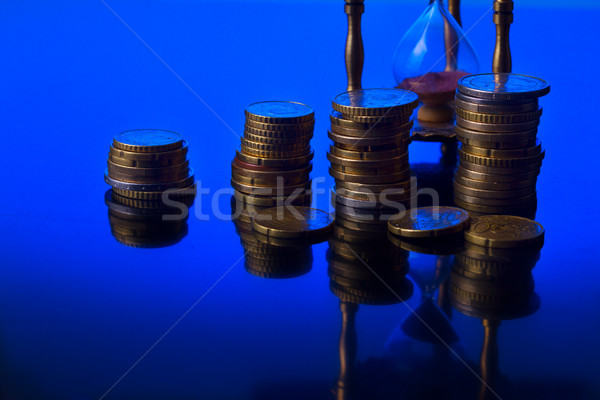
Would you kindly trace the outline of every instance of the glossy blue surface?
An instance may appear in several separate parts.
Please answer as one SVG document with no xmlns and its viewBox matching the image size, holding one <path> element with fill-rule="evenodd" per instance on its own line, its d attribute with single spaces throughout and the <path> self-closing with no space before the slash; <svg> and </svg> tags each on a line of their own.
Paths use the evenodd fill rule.
<svg viewBox="0 0 600 400">
<path fill-rule="evenodd" d="M 245 106 L 258 100 L 287 99 L 306 103 L 316 110 L 314 178 L 326 177 L 320 188 L 331 188 L 326 152 L 330 143 L 326 135 L 331 97 L 345 90 L 344 48 L 346 21 L 341 2 L 287 2 L 101 1 L 74 2 L 4 1 L 0 6 L 1 101 L 0 110 L 3 150 L 0 162 L 3 172 L 0 289 L 0 391 L 3 399 L 123 399 L 329 399 L 339 371 L 338 339 L 341 323 L 338 299 L 328 290 L 326 243 L 314 246 L 312 272 L 290 280 L 261 279 L 243 270 L 243 251 L 232 222 L 216 218 L 211 208 L 212 194 L 229 186 L 231 161 L 243 129 Z M 546 244 L 533 275 L 542 307 L 533 316 L 503 323 L 499 331 L 500 371 L 518 387 L 533 387 L 547 399 L 591 399 L 600 396 L 597 332 L 600 326 L 598 219 L 598 147 L 596 71 L 599 9 L 517 7 L 512 29 L 513 71 L 541 77 L 552 84 L 552 92 L 540 101 L 545 109 L 539 134 L 547 152 L 538 183 L 538 220 L 546 227 Z M 160 128 L 180 132 L 189 142 L 190 162 L 201 185 L 212 193 L 197 202 L 192 213 L 209 215 L 209 221 L 191 216 L 187 236 L 177 245 L 156 250 L 128 248 L 112 237 L 103 196 L 108 186 L 102 180 L 109 143 L 116 132 L 138 128 Z M 363 27 L 366 57 L 363 82 L 364 87 L 393 86 L 391 63 L 394 46 L 425 5 L 367 1 Z M 380 357 L 391 335 L 410 312 L 404 304 L 361 307 L 357 315 L 358 361 Z M 452 319 L 465 359 L 477 365 L 483 337 L 481 321 L 455 312 Z M 469 33 L 483 69 L 491 67 L 494 31 L 490 12 Z M 411 144 L 411 161 L 437 161 L 437 146 Z M 463 24 L 468 30 L 488 9 L 489 5 L 468 3 L 463 10 Z M 218 199 L 222 215 L 230 212 L 228 191 Z M 416 309 L 421 299 L 417 289 L 407 305 Z M 327 195 L 319 197 L 316 206 L 328 209 Z M 412 254 L 415 265 L 423 258 Z"/>
</svg>

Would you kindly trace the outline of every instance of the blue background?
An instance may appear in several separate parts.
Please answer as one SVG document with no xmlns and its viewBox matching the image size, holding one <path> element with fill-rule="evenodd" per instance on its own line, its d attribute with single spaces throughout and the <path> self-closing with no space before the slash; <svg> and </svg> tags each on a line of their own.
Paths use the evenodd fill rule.
<svg viewBox="0 0 600 400">
<path fill-rule="evenodd" d="M 102 178 L 109 144 L 115 132 L 138 128 L 161 128 L 180 132 L 189 140 L 191 164 L 202 187 L 215 191 L 229 187 L 230 165 L 243 130 L 245 105 L 261 100 L 288 99 L 310 104 L 316 111 L 314 178 L 325 177 L 329 188 L 326 133 L 331 97 L 345 89 L 344 49 L 346 22 L 342 2 L 106 1 L 119 18 L 101 1 L 43 2 L 3 1 L 0 7 L 0 63 L 2 147 L 2 211 L 0 289 L 0 381 L 5 399 L 98 399 L 179 317 L 237 261 L 236 267 L 108 394 L 107 399 L 259 398 L 260 389 L 278 383 L 293 393 L 303 389 L 314 398 L 326 398 L 338 372 L 339 300 L 329 292 L 325 257 L 326 243 L 315 246 L 313 271 L 300 278 L 278 282 L 249 275 L 239 260 L 243 252 L 231 221 L 189 219 L 189 235 L 177 246 L 152 251 L 125 247 L 111 237 L 103 195 L 107 187 Z M 600 12 L 593 2 L 517 2 L 511 34 L 513 71 L 541 77 L 553 84 L 551 94 L 541 100 L 544 110 L 539 135 L 547 151 L 538 185 L 538 220 L 546 227 L 546 244 L 534 273 L 543 308 L 534 316 L 502 324 L 500 370 L 516 380 L 530 380 L 580 388 L 581 398 L 599 396 L 597 331 L 600 323 L 598 220 L 598 103 L 596 78 Z M 396 44 L 427 2 L 367 1 L 363 24 L 365 50 L 364 87 L 392 87 L 391 59 Z M 365 307 L 358 315 L 359 360 L 379 355 L 387 338 L 408 313 L 406 306 Z M 468 34 L 479 55 L 482 71 L 490 69 L 495 35 L 490 2 L 465 1 L 461 17 L 466 30 L 488 13 Z M 478 320 L 456 313 L 453 320 L 468 359 L 478 360 L 483 331 Z M 436 161 L 439 151 L 434 145 L 411 144 L 411 161 Z M 209 212 L 210 195 L 195 205 Z M 127 28 L 122 20 L 163 60 L 164 64 Z M 221 211 L 228 213 L 228 195 L 221 200 Z M 327 209 L 327 198 L 321 197 L 316 205 Z M 417 306 L 418 294 L 409 303 Z"/>
</svg>

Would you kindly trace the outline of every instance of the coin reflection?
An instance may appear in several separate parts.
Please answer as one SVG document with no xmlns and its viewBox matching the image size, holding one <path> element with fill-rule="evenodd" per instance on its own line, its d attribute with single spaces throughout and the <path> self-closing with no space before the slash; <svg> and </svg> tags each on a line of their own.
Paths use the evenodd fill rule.
<svg viewBox="0 0 600 400">
<path fill-rule="evenodd" d="M 177 203 L 179 208 L 165 206 L 162 200 L 145 201 L 133 199 L 118 195 L 111 189 L 105 193 L 105 203 L 108 208 L 108 218 L 112 234 L 118 242 L 127 246 L 139 248 L 154 248 L 167 247 L 179 243 L 188 233 L 188 208 L 193 204 L 194 198 L 193 194 L 185 195 L 176 199 L 172 198 L 171 203 Z"/>
<path fill-rule="evenodd" d="M 257 213 L 267 208 L 245 203 L 232 196 L 231 201 L 233 222 L 245 253 L 245 270 L 251 274 L 262 278 L 281 279 L 298 277 L 307 273 L 312 269 L 313 257 L 311 243 L 303 240 L 287 239 L 282 239 L 266 236 L 252 230 L 252 217 Z M 311 199 L 307 199 L 303 205 L 307 205 Z"/>
</svg>

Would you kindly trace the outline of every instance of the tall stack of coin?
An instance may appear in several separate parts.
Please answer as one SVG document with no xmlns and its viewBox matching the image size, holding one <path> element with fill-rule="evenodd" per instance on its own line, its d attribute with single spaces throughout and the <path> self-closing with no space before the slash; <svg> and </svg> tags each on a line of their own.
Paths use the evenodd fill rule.
<svg viewBox="0 0 600 400">
<path fill-rule="evenodd" d="M 333 143 L 327 156 L 331 163 L 330 173 L 335 179 L 334 197 L 337 205 L 356 208 L 371 209 L 399 208 L 398 203 L 407 209 L 410 202 L 412 182 L 408 156 L 408 147 L 412 125 L 411 115 L 418 103 L 418 97 L 415 93 L 400 89 L 361 89 L 338 94 L 332 101 L 334 111 L 330 114 L 331 126 L 328 134 Z"/>
<path fill-rule="evenodd" d="M 462 143 L 459 153 L 459 162 L 454 179 L 454 194 L 455 204 L 472 212 L 486 214 L 496 214 L 531 215 L 535 213 L 536 203 L 536 182 L 545 153 L 536 135 L 542 111 L 538 103 L 538 98 L 548 93 L 551 88 L 548 83 L 538 78 L 508 73 L 487 73 L 465 76 L 459 80 L 455 101 L 456 109 L 456 132 L 458 140 Z"/>
<path fill-rule="evenodd" d="M 145 201 L 161 201 L 164 191 L 194 197 L 194 175 L 187 159 L 188 144 L 178 133 L 162 130 L 141 129 L 126 131 L 118 134 L 113 138 L 113 142 L 110 147 L 105 175 L 105 180 L 113 189 L 113 193 L 121 197 Z"/>
<path fill-rule="evenodd" d="M 314 125 L 314 111 L 308 105 L 287 101 L 268 101 L 251 104 L 245 110 L 246 120 L 244 136 L 241 140 L 241 151 L 237 151 L 232 164 L 232 184 L 235 198 L 243 202 L 257 206 L 270 207 L 283 203 L 296 204 L 305 204 L 310 197 L 310 173 L 312 166 L 313 153 L 310 147 L 310 141 L 313 135 Z"/>
</svg>

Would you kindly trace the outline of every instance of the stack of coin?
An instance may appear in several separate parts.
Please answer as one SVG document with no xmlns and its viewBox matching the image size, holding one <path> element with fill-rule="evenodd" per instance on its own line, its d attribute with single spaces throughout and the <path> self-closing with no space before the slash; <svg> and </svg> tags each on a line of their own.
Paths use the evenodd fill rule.
<svg viewBox="0 0 600 400">
<path fill-rule="evenodd" d="M 539 259 L 544 237 L 544 229 L 540 224 L 528 219 L 514 216 L 488 215 L 472 219 L 471 228 L 465 232 L 465 250 L 457 255 L 451 273 L 450 295 L 454 307 L 462 313 L 479 318 L 506 319 L 522 317 L 535 311 L 539 305 L 539 298 L 535 295 L 532 271 Z"/>
<path fill-rule="evenodd" d="M 409 252 L 392 245 L 387 239 L 387 221 L 374 214 L 369 219 L 365 213 L 358 218 L 343 211 L 344 207 L 339 207 L 336 211 L 333 235 L 329 242 L 327 257 L 329 264 L 328 272 L 330 279 L 330 290 L 344 302 L 359 304 L 392 304 L 404 301 L 411 297 L 413 290 L 413 285 L 406 276 L 409 268 L 408 258 Z"/>
<path fill-rule="evenodd" d="M 540 142 L 536 137 L 542 111 L 538 104 L 538 98 L 548 93 L 551 88 L 548 83 L 540 79 L 522 75 L 503 73 L 489 73 L 465 76 L 459 80 L 455 101 L 456 109 L 456 136 L 462 144 L 459 153 L 459 162 L 454 179 L 454 194 L 455 204 L 472 212 L 483 214 L 493 214 L 534 215 L 536 206 L 536 182 L 545 153 Z"/>
<path fill-rule="evenodd" d="M 188 144 L 178 133 L 162 130 L 139 129 L 122 132 L 116 135 L 110 148 L 107 162 L 108 167 L 105 173 L 105 181 L 112 186 L 114 194 L 125 198 L 147 201 L 162 201 L 164 192 L 187 196 L 194 196 L 194 175 L 187 159 Z"/>
<path fill-rule="evenodd" d="M 234 196 L 241 201 L 258 206 L 270 207 L 281 203 L 302 204 L 310 197 L 310 173 L 312 166 L 313 153 L 310 147 L 310 141 L 313 135 L 314 125 L 314 110 L 303 104 L 286 101 L 270 101 L 251 104 L 245 109 L 246 120 L 244 136 L 241 140 L 241 151 L 237 152 L 232 164 L 232 178 L 231 183 L 234 190 Z"/>
<path fill-rule="evenodd" d="M 394 208 L 403 211 L 411 201 L 411 188 L 416 186 L 411 177 L 408 155 L 408 147 L 412 125 L 411 115 L 418 102 L 418 97 L 415 93 L 400 89 L 364 89 L 342 93 L 332 100 L 333 111 L 330 116 L 331 126 L 328 134 L 333 143 L 327 156 L 331 163 L 330 174 L 335 180 L 334 196 L 336 205 L 355 208 L 372 209 Z"/>
</svg>

